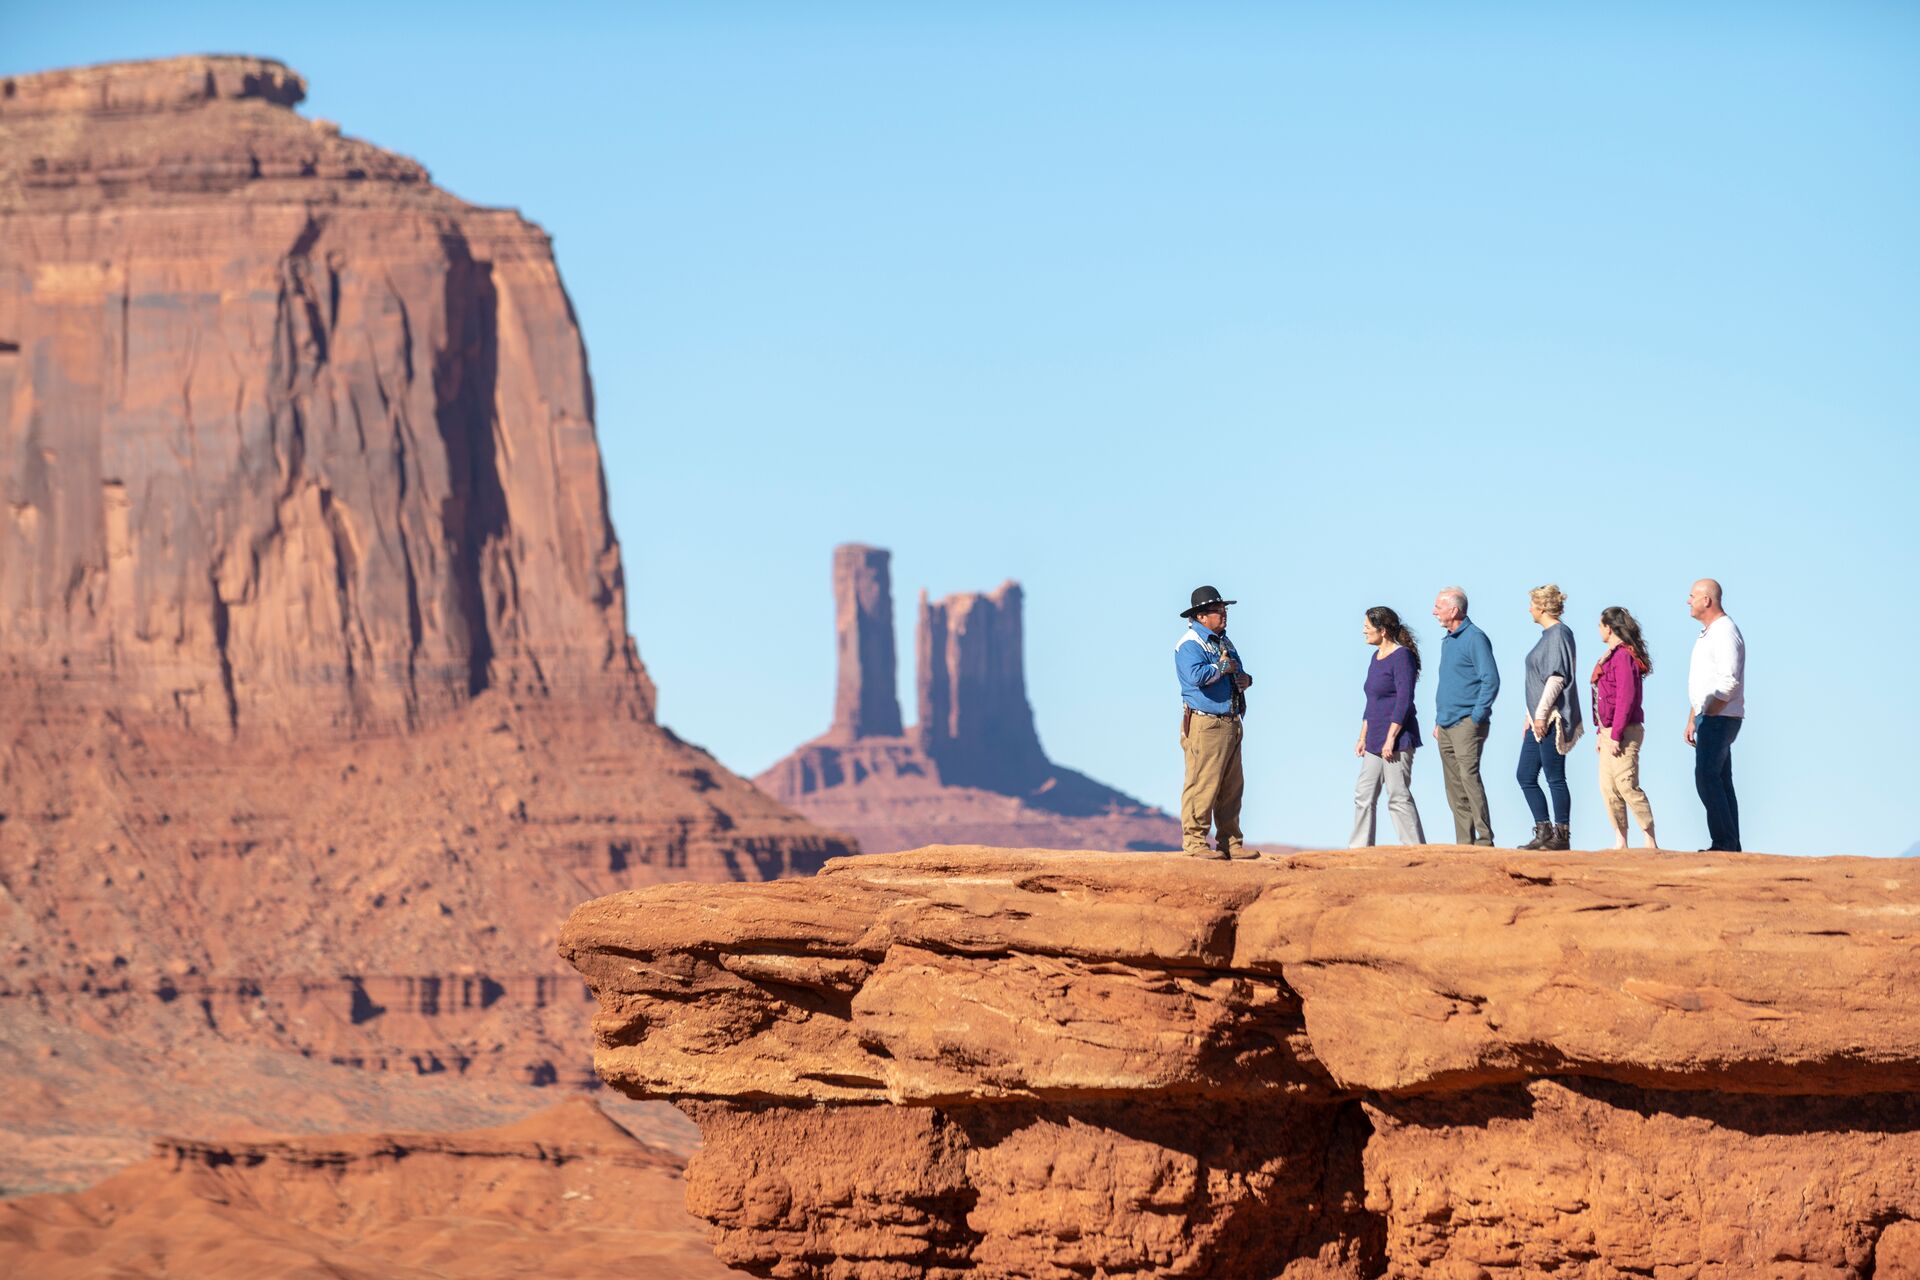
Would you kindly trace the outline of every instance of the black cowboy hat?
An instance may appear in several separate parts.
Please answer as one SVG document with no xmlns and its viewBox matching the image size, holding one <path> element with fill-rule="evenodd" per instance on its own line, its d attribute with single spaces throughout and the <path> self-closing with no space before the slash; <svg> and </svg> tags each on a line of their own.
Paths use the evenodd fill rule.
<svg viewBox="0 0 1920 1280">
<path fill-rule="evenodd" d="M 1238 601 L 1222 599 L 1217 589 L 1211 586 L 1202 586 L 1194 589 L 1191 595 L 1191 607 L 1181 612 L 1180 617 L 1191 619 L 1203 609 L 1213 606 L 1235 605 Z"/>
</svg>

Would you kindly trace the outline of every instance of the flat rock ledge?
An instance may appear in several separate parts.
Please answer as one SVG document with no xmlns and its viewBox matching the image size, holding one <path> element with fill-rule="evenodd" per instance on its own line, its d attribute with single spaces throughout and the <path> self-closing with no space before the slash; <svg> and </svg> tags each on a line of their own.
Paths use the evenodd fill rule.
<svg viewBox="0 0 1920 1280">
<path fill-rule="evenodd" d="M 1219 862 L 1168 855 L 948 848 L 831 861 L 817 878 L 748 885 L 679 884 L 617 894 L 577 908 L 559 944 L 596 993 L 596 1070 L 630 1096 L 673 1100 L 703 1128 L 704 1148 L 688 1168 L 688 1208 L 708 1221 L 720 1260 L 754 1276 L 872 1280 L 918 1277 L 1659 1277 L 1920 1277 L 1920 864 L 1861 858 L 1520 853 L 1439 846 Z"/>
</svg>

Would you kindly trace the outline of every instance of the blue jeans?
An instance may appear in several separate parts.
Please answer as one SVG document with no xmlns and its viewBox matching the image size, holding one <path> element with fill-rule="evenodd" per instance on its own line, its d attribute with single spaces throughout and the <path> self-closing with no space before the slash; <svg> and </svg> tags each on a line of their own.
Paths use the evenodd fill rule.
<svg viewBox="0 0 1920 1280">
<path fill-rule="evenodd" d="M 1553 821 L 1563 825 L 1570 825 L 1570 794 L 1565 775 L 1565 759 L 1555 746 L 1555 734 L 1551 726 L 1545 742 L 1537 742 L 1530 729 L 1523 733 L 1516 777 L 1536 824 L 1549 821 L 1548 792 L 1552 799 Z M 1544 772 L 1548 789 L 1543 793 L 1538 777 Z"/>
<path fill-rule="evenodd" d="M 1739 734 L 1743 721 L 1740 717 L 1698 716 L 1695 728 L 1695 779 L 1697 792 L 1706 810 L 1711 849 L 1719 851 L 1741 851 L 1737 797 L 1734 790 L 1731 762 L 1731 746 Z"/>
</svg>

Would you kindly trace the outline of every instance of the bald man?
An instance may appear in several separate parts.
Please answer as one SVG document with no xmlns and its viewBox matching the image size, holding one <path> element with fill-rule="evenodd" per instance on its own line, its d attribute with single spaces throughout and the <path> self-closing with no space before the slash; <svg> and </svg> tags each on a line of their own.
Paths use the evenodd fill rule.
<svg viewBox="0 0 1920 1280">
<path fill-rule="evenodd" d="M 1711 851 L 1741 851 L 1737 800 L 1732 778 L 1731 749 L 1744 720 L 1744 642 L 1740 631 L 1724 610 L 1722 586 L 1712 578 L 1695 581 L 1689 596 L 1690 615 L 1703 625 L 1691 655 L 1688 682 L 1690 711 L 1684 738 L 1695 750 L 1695 786 L 1707 814 Z"/>
</svg>

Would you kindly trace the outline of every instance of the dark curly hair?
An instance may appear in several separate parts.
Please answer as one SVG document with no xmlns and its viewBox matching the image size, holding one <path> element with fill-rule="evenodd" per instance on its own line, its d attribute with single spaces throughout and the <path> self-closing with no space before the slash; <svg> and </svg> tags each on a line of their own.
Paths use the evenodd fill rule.
<svg viewBox="0 0 1920 1280">
<path fill-rule="evenodd" d="M 1414 635 L 1402 622 L 1398 614 L 1391 608 L 1384 606 L 1375 606 L 1366 611 L 1366 618 L 1370 625 L 1382 631 L 1397 644 L 1408 650 L 1411 654 L 1416 676 L 1421 668 L 1421 658 Z"/>
</svg>

